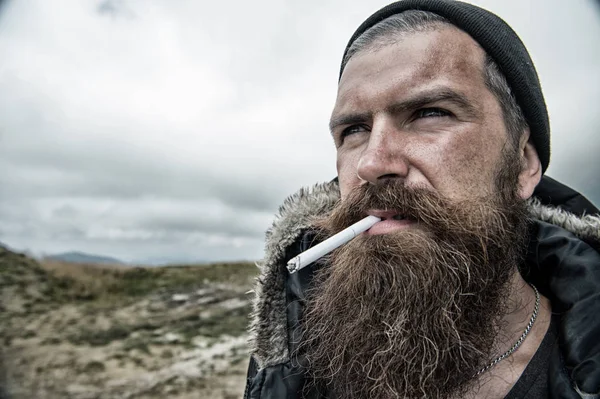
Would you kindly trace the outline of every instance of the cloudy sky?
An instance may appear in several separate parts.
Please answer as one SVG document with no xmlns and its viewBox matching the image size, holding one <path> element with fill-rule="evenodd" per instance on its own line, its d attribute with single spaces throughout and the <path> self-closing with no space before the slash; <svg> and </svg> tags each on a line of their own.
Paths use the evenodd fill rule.
<svg viewBox="0 0 600 399">
<path fill-rule="evenodd" d="M 281 201 L 299 188 L 335 177 L 335 151 L 326 125 L 335 99 L 339 63 L 345 44 L 362 20 L 388 2 L 377 0 L 265 0 L 245 1 L 151 0 L 7 0 L 0 15 L 0 242 L 39 254 L 78 250 L 118 257 L 126 261 L 165 260 L 256 260 L 262 256 L 263 235 Z M 551 116 L 553 153 L 548 175 L 565 182 L 600 204 L 600 44 L 600 8 L 590 0 L 572 0 L 567 8 L 563 0 L 482 0 L 473 2 L 494 11 L 510 23 L 529 48 L 538 69 Z"/>
</svg>

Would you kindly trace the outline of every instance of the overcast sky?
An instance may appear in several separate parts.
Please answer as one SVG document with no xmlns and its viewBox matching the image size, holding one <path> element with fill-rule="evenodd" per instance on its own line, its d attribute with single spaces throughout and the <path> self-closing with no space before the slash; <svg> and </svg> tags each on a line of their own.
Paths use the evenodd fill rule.
<svg viewBox="0 0 600 399">
<path fill-rule="evenodd" d="M 262 258 L 264 232 L 282 200 L 301 187 L 335 177 L 335 152 L 327 126 L 336 93 L 339 63 L 345 45 L 355 28 L 369 15 L 388 2 L 373 0 L 264 0 L 246 1 L 150 0 L 9 0 L 0 15 L 0 242 L 40 254 L 76 250 L 113 256 L 132 262 L 150 259 L 255 260 Z M 482 0 L 473 2 L 499 14 L 520 34 L 536 63 L 549 109 L 552 128 L 552 158 L 548 174 L 586 194 L 594 203 L 600 204 L 600 7 L 587 0 L 544 0 Z"/>
</svg>

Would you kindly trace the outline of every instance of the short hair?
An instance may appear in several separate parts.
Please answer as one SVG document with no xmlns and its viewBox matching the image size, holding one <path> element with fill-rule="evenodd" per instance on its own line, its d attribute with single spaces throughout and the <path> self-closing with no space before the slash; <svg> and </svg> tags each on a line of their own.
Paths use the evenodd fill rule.
<svg viewBox="0 0 600 399">
<path fill-rule="evenodd" d="M 400 34 L 429 31 L 444 25 L 456 26 L 445 18 L 435 13 L 417 10 L 409 10 L 391 16 L 379 22 L 367 30 L 354 41 L 349 48 L 342 62 L 342 71 L 353 56 L 362 51 L 374 51 L 397 42 Z M 528 126 L 522 110 L 518 104 L 506 78 L 493 58 L 486 53 L 484 65 L 484 81 L 487 87 L 497 99 L 502 110 L 504 122 L 506 126 L 509 143 L 516 149 L 524 131 Z"/>
</svg>

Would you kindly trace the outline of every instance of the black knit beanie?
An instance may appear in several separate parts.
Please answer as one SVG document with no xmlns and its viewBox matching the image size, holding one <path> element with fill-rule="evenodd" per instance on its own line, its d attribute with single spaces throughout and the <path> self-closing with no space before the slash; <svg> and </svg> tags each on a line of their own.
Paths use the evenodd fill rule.
<svg viewBox="0 0 600 399">
<path fill-rule="evenodd" d="M 379 10 L 362 23 L 352 36 L 344 52 L 344 59 L 353 42 L 367 30 L 376 24 L 393 15 L 409 10 L 428 11 L 444 17 L 456 26 L 470 35 L 496 62 L 505 76 L 530 128 L 531 138 L 540 158 L 543 172 L 547 169 L 550 158 L 550 130 L 548 114 L 537 73 L 527 50 L 518 36 L 507 23 L 493 13 L 473 5 L 453 0 L 403 0 L 391 4 Z M 344 68 L 343 63 L 340 72 L 340 79 Z"/>
</svg>

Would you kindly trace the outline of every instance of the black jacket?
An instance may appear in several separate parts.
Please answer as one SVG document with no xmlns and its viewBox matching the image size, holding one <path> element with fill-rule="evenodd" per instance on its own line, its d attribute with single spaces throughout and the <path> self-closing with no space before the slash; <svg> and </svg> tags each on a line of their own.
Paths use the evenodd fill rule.
<svg viewBox="0 0 600 399">
<path fill-rule="evenodd" d="M 559 344 L 552 356 L 548 377 L 549 398 L 600 398 L 600 212 L 580 194 L 548 177 L 544 177 L 529 204 L 532 223 L 527 257 L 523 277 L 534 285 L 552 302 L 552 311 L 560 315 Z M 255 288 L 254 307 L 250 329 L 252 353 L 244 399 L 307 398 L 311 399 L 320 397 L 315 391 L 301 393 L 305 383 L 303 371 L 289 360 L 299 336 L 305 293 L 314 271 L 309 266 L 290 276 L 286 269 L 287 261 L 311 246 L 310 223 L 311 218 L 329 211 L 339 198 L 339 188 L 335 181 L 299 191 L 284 202 L 275 221 L 266 236 L 265 256 Z"/>
</svg>

